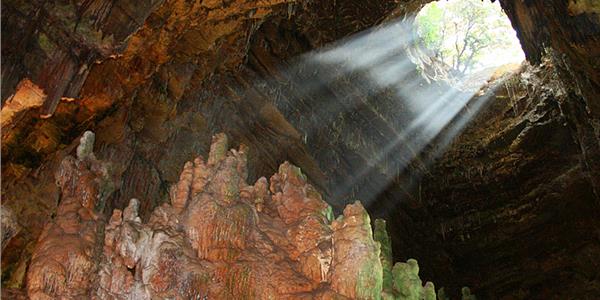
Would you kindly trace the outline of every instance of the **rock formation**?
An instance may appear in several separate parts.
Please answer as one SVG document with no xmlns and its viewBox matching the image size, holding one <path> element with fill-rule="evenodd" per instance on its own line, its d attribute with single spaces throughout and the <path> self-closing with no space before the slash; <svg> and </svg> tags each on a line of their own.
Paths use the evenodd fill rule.
<svg viewBox="0 0 600 300">
<path fill-rule="evenodd" d="M 3 250 L 11 239 L 17 234 L 20 229 L 18 222 L 15 215 L 8 207 L 0 206 L 1 229 L 0 233 L 1 237 L 1 246 Z"/>
<path fill-rule="evenodd" d="M 7 299 L 51 293 L 56 296 L 97 295 L 168 296 L 170 289 L 202 297 L 210 293 L 226 293 L 235 298 L 261 294 L 332 297 L 373 296 L 382 288 L 384 297 L 430 297 L 433 285 L 417 281 L 413 257 L 421 264 L 420 272 L 452 299 L 459 298 L 464 284 L 481 298 L 596 298 L 600 291 L 598 222 L 600 190 L 600 83 L 598 6 L 592 0 L 546 1 L 499 0 L 517 33 L 531 66 L 493 83 L 469 101 L 465 113 L 482 99 L 491 99 L 461 136 L 444 143 L 450 146 L 442 155 L 433 145 L 401 171 L 393 164 L 395 151 L 374 165 L 371 157 L 408 125 L 407 110 L 393 90 L 374 91 L 363 73 L 344 74 L 312 91 L 305 86 L 338 71 L 336 66 L 315 66 L 295 59 L 368 29 L 376 30 L 395 20 L 407 20 L 429 0 L 246 1 L 126 0 L 34 1 L 2 0 L 2 293 Z M 406 61 L 407 75 L 398 86 L 414 94 L 423 91 L 409 83 L 421 76 L 414 64 Z M 233 146 L 247 145 L 234 153 L 221 141 L 210 148 L 212 135 L 225 132 Z M 433 82 L 423 88 L 440 89 L 428 97 L 434 98 L 451 89 L 445 83 Z M 365 210 L 374 218 L 386 218 L 370 227 Z M 282 162 L 289 161 L 301 168 L 306 177 L 295 175 L 298 169 Z M 337 255 L 348 250 L 352 263 Z M 342 192 L 335 190 L 347 182 L 353 182 Z M 346 234 L 358 234 L 360 238 L 345 240 Z M 151 276 L 159 272 L 165 273 L 164 280 Z M 342 269 L 355 277 L 341 278 Z M 365 209 L 351 203 L 361 199 Z M 91 270 L 84 279 L 79 270 Z M 408 261 L 394 268 L 393 261 Z M 367 168 L 367 176 L 354 177 Z M 62 246 L 73 248 L 68 256 Z M 343 216 L 333 221 L 333 212 Z"/>
<path fill-rule="evenodd" d="M 94 134 L 88 131 L 81 138 L 76 158 L 69 156 L 63 160 L 56 175 L 57 184 L 61 190 L 60 204 L 55 217 L 44 229 L 37 242 L 27 274 L 27 288 L 29 297 L 33 299 L 74 298 L 86 298 L 94 288 L 94 276 L 89 276 L 95 272 L 100 258 L 100 243 L 104 226 L 99 207 L 103 207 L 103 203 L 111 192 L 109 183 L 107 166 L 96 160 L 90 150 L 93 145 Z"/>
<path fill-rule="evenodd" d="M 185 164 L 178 183 L 172 187 L 169 201 L 154 209 L 146 222 L 139 217 L 140 200 L 133 198 L 124 210 L 115 209 L 108 221 L 100 213 L 103 202 L 111 191 L 107 167 L 92 154 L 94 135 L 87 131 L 80 140 L 76 158 L 69 156 L 64 159 L 55 177 L 61 191 L 61 201 L 56 216 L 45 228 L 37 243 L 27 274 L 27 295 L 32 299 L 77 298 L 116 299 L 379 299 L 384 295 L 386 299 L 436 299 L 432 283 L 421 287 L 416 260 L 396 264 L 391 273 L 392 286 L 383 286 L 381 243 L 374 240 L 369 216 L 359 202 L 347 206 L 343 214 L 334 221 L 332 210 L 298 168 L 286 162 L 268 182 L 263 176 L 253 185 L 246 184 L 247 160 L 243 145 L 239 150 L 228 150 L 227 137 L 223 134 L 215 135 L 207 161 L 200 157 Z M 388 240 L 384 223 L 377 221 L 379 239 Z M 386 257 L 385 265 L 389 269 L 390 257 Z"/>
</svg>

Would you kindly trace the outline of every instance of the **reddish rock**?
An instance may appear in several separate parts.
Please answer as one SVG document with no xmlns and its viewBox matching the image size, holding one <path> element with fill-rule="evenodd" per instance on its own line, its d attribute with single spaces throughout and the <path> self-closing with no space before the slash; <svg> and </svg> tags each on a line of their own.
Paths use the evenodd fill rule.
<svg viewBox="0 0 600 300">
<path fill-rule="evenodd" d="M 27 289 L 29 297 L 36 299 L 71 298 L 85 298 L 94 288 L 94 283 L 99 257 L 98 249 L 100 233 L 104 224 L 101 216 L 97 212 L 97 207 L 102 205 L 108 190 L 107 177 L 107 167 L 93 157 L 89 152 L 89 144 L 94 142 L 92 132 L 86 132 L 81 139 L 80 148 L 87 148 L 82 151 L 78 151 L 78 158 L 69 156 L 63 160 L 56 175 L 56 180 L 61 189 L 61 198 L 56 217 L 46 225 L 35 247 L 27 275 Z"/>
<path fill-rule="evenodd" d="M 383 274 L 381 262 L 379 258 L 380 252 L 380 244 L 373 241 L 370 219 L 366 211 L 358 201 L 344 208 L 344 214 L 333 222 L 333 229 L 334 253 L 332 271 L 332 288 L 347 297 L 361 299 L 373 299 L 378 298 L 382 290 L 383 278 Z"/>
<path fill-rule="evenodd" d="M 28 296 L 34 299 L 67 298 L 122 299 L 339 299 L 378 299 L 382 294 L 382 270 L 379 258 L 379 244 L 373 240 L 369 217 L 359 202 L 349 205 L 337 221 L 333 221 L 331 209 L 298 168 L 286 162 L 270 180 L 270 186 L 265 178 L 260 178 L 253 187 L 246 183 L 246 156 L 244 150 L 228 150 L 227 137 L 222 134 L 214 136 L 207 164 L 200 158 L 185 164 L 178 183 L 173 186 L 170 202 L 155 208 L 146 223 L 140 217 L 140 200 L 132 199 L 124 210 L 115 209 L 107 222 L 96 210 L 104 199 L 107 175 L 106 168 L 92 153 L 94 135 L 86 131 L 77 150 L 78 158 L 66 157 L 57 174 L 57 181 L 61 189 L 61 201 L 56 218 L 47 225 L 35 249 L 27 277 Z"/>
</svg>

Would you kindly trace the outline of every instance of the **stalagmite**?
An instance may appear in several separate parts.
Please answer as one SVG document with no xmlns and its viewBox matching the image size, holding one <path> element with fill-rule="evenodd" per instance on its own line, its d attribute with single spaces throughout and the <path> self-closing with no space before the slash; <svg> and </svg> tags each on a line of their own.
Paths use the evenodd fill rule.
<svg viewBox="0 0 600 300">
<path fill-rule="evenodd" d="M 199 158 L 185 165 L 179 182 L 174 185 L 169 203 L 164 203 L 154 210 L 146 222 L 139 217 L 140 200 L 132 199 L 124 210 L 115 209 L 107 222 L 96 209 L 107 177 L 106 166 L 92 154 L 94 133 L 85 132 L 77 149 L 78 158 L 66 157 L 56 177 L 63 195 L 57 217 L 48 224 L 37 245 L 27 277 L 29 296 L 34 299 L 61 297 L 90 297 L 98 299 L 145 299 L 168 298 L 197 299 L 294 299 L 308 297 L 318 299 L 379 299 L 382 294 L 382 272 L 379 243 L 374 241 L 368 214 L 359 202 L 348 206 L 337 220 L 333 220 L 331 209 L 298 168 L 286 162 L 280 166 L 278 173 L 271 177 L 269 190 L 265 178 L 259 179 L 253 187 L 246 183 L 246 156 L 243 150 L 228 150 L 227 137 L 221 134 L 214 136 L 208 163 Z"/>
</svg>

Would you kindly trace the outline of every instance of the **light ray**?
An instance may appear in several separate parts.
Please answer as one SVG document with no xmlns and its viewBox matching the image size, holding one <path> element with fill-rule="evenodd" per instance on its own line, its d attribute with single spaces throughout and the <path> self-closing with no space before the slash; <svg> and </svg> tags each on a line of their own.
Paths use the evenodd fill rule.
<svg viewBox="0 0 600 300">
<path fill-rule="evenodd" d="M 416 40 L 411 21 L 396 21 L 349 37 L 318 50 L 300 56 L 285 69 L 281 70 L 281 81 L 269 83 L 279 90 L 276 102 L 286 116 L 294 118 L 307 143 L 324 129 L 333 126 L 341 119 L 347 127 L 356 122 L 356 136 L 362 139 L 363 147 L 353 150 L 365 160 L 356 165 L 352 165 L 346 180 L 332 187 L 329 193 L 335 202 L 359 190 L 368 190 L 361 200 L 367 204 L 418 159 L 432 160 L 441 153 L 488 101 L 490 97 L 474 97 L 477 87 L 467 92 L 454 87 L 464 86 L 462 81 L 451 85 L 443 82 L 430 82 L 420 74 L 410 54 Z M 399 112 L 395 118 L 392 113 L 376 111 L 378 98 Z M 410 181 L 418 180 L 419 174 L 413 173 Z M 372 153 L 366 153 L 367 149 L 373 149 Z"/>
</svg>

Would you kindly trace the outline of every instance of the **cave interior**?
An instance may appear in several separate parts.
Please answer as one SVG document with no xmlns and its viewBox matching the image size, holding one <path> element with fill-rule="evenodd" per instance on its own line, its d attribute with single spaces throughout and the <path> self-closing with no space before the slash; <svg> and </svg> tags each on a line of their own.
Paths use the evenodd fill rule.
<svg viewBox="0 0 600 300">
<path fill-rule="evenodd" d="M 483 79 L 474 76 L 461 83 L 449 80 L 442 66 L 414 44 L 415 15 L 431 0 L 329 1 L 295 0 L 78 0 L 34 1 L 2 0 L 1 148 L 2 152 L 2 299 L 412 299 L 600 299 L 600 4 L 595 0 L 483 0 L 490 5 L 500 5 L 515 31 L 527 61 L 513 67 L 492 69 Z"/>
</svg>

